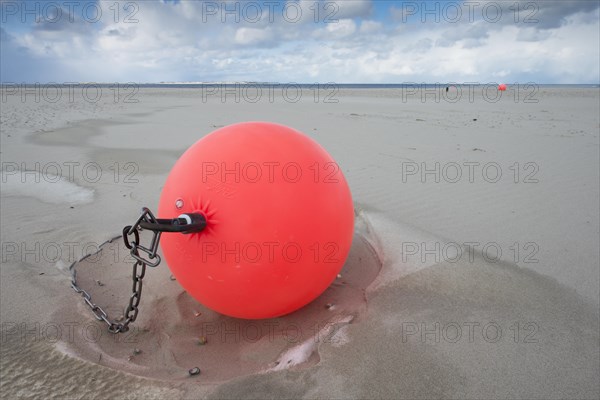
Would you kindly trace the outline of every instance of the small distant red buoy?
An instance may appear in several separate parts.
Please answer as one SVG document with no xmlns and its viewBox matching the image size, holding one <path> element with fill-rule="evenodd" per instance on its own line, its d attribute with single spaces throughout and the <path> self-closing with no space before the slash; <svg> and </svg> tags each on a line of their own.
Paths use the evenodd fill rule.
<svg viewBox="0 0 600 400">
<path fill-rule="evenodd" d="M 176 279 L 191 296 L 209 308 L 226 315 L 241 318 L 256 319 L 282 316 L 303 307 L 324 292 L 335 279 L 345 262 L 351 247 L 354 223 L 354 210 L 350 190 L 341 170 L 332 157 L 316 142 L 302 133 L 282 125 L 262 122 L 250 122 L 227 126 L 210 133 L 190 147 L 180 158 L 171 170 L 161 194 L 158 214 L 164 218 L 175 218 L 184 213 L 203 214 L 206 220 L 206 229 L 189 234 L 164 233 L 160 243 L 167 263 Z"/>
<path fill-rule="evenodd" d="M 499 84 L 498 89 L 500 91 L 506 91 L 507 87 L 506 84 L 502 83 L 503 84 Z"/>
</svg>

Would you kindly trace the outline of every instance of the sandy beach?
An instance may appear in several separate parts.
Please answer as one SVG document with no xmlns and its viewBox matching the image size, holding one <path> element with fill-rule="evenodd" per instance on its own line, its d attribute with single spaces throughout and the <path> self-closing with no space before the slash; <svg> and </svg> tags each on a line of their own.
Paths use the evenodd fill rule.
<svg viewBox="0 0 600 400">
<path fill-rule="evenodd" d="M 277 91 L 252 102 L 240 91 L 237 98 L 198 88 L 140 88 L 131 103 L 109 91 L 97 102 L 65 96 L 55 103 L 3 92 L 0 115 L 2 174 L 1 207 L 2 262 L 0 270 L 1 367 L 0 382 L 2 398 L 278 398 L 448 398 L 597 399 L 600 395 L 599 300 L 600 182 L 600 91 L 594 86 L 541 86 L 534 92 L 525 87 L 510 88 L 495 102 L 477 85 L 470 97 L 466 88 L 450 87 L 452 98 L 424 93 L 424 89 L 331 89 L 304 90 L 296 102 Z M 355 230 L 351 253 L 338 279 L 317 300 L 293 314 L 269 320 L 248 321 L 223 316 L 197 303 L 172 277 L 166 262 L 147 272 L 139 317 L 129 333 L 113 336 L 70 287 L 72 263 L 80 281 L 113 318 L 123 312 L 130 292 L 131 260 L 120 238 L 104 245 L 135 220 L 144 206 L 156 211 L 162 187 L 178 157 L 196 141 L 220 127 L 243 121 L 270 121 L 296 128 L 322 145 L 338 163 L 350 186 L 355 207 Z M 201 374 L 190 377 L 188 369 L 199 367 Z"/>
</svg>

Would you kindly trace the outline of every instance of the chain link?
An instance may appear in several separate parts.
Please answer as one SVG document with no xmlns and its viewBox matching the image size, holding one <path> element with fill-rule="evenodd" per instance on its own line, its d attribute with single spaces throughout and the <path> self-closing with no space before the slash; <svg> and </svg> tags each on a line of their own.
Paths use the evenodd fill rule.
<svg viewBox="0 0 600 400">
<path fill-rule="evenodd" d="M 92 301 L 91 295 L 77 284 L 76 276 L 76 272 L 73 265 L 73 273 L 71 285 L 76 292 L 81 294 L 85 302 L 90 308 L 96 319 L 103 321 L 108 325 L 109 332 L 117 334 L 118 333 L 127 332 L 131 323 L 135 321 L 138 315 L 143 285 L 143 280 L 145 276 L 147 266 L 154 267 L 158 266 L 162 259 L 156 254 L 161 233 L 160 231 L 153 231 L 153 236 L 151 244 L 148 249 L 140 245 L 139 229 L 140 222 L 157 223 L 151 211 L 147 208 L 143 208 L 142 213 L 134 225 L 125 227 L 123 231 L 123 239 L 127 248 L 130 250 L 130 254 L 135 260 L 133 264 L 132 277 L 132 293 L 129 299 L 129 303 L 123 317 L 117 320 L 111 321 L 104 309 L 99 306 Z M 140 256 L 139 249 L 148 255 L 148 259 Z M 130 242 L 129 238 L 130 234 L 134 236 L 134 240 Z M 107 242 L 112 242 L 116 237 Z"/>
</svg>

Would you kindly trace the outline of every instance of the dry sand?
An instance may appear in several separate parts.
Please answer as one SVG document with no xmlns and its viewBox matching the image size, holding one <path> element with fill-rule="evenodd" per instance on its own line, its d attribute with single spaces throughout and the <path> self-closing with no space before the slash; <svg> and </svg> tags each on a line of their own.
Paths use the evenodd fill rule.
<svg viewBox="0 0 600 400">
<path fill-rule="evenodd" d="M 599 398 L 599 333 L 599 88 L 541 88 L 532 104 L 507 94 L 495 104 L 484 100 L 478 88 L 472 101 L 465 95 L 455 103 L 414 96 L 404 100 L 402 90 L 342 90 L 335 94 L 338 103 L 315 102 L 311 91 L 296 103 L 264 98 L 254 103 L 213 98 L 205 102 L 199 89 L 140 89 L 137 103 L 114 102 L 108 94 L 95 104 L 64 98 L 57 103 L 22 101 L 17 95 L 2 100 L 2 170 L 1 364 L 0 389 L 3 397 L 134 398 Z M 117 234 L 135 219 L 143 205 L 156 210 L 162 184 L 175 161 L 193 142 L 220 126 L 250 120 L 264 120 L 290 125 L 315 139 L 335 157 L 350 184 L 355 204 L 357 225 L 351 254 L 338 280 L 316 302 L 287 317 L 253 323 L 221 316 L 197 304 L 171 278 L 166 264 L 149 271 L 138 320 L 128 335 L 111 336 L 70 288 L 69 265 Z M 128 287 L 129 261 L 120 240 L 104 245 L 100 253 L 76 265 L 81 281 L 113 316 L 122 312 Z M 189 378 L 187 369 L 200 366 L 202 374 Z M 198 346 L 198 336 L 206 336 L 207 344 Z M 301 334 L 290 338 L 291 326 Z"/>
</svg>

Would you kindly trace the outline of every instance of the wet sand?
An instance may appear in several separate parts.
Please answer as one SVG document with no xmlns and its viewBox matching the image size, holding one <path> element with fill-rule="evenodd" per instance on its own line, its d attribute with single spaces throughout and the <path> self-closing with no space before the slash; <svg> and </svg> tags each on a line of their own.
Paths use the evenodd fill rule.
<svg viewBox="0 0 600 400">
<path fill-rule="evenodd" d="M 597 88 L 540 88 L 535 104 L 504 97 L 493 104 L 478 96 L 453 103 L 415 96 L 404 99 L 400 90 L 341 90 L 335 103 L 315 102 L 311 94 L 298 101 L 221 102 L 219 98 L 204 101 L 197 89 L 140 89 L 138 104 L 126 104 L 104 99 L 98 103 L 27 103 L 10 97 L 2 106 L 2 251 L 0 319 L 2 323 L 1 392 L 8 397 L 37 397 L 279 398 L 598 398 L 599 350 L 599 116 L 600 98 Z M 70 289 L 70 266 L 133 222 L 144 205 L 156 210 L 161 188 L 176 159 L 195 141 L 220 126 L 248 120 L 266 120 L 292 126 L 318 141 L 337 161 L 350 184 L 356 209 L 356 228 L 352 251 L 339 279 L 312 304 L 288 316 L 259 323 L 223 317 L 201 306 L 181 289 L 164 264 L 149 272 L 138 319 L 130 333 L 115 338 L 92 316 L 79 295 Z M 109 314 L 119 315 L 126 303 L 130 265 L 121 241 L 102 246 L 102 252 L 75 265 L 81 280 L 107 308 Z M 187 369 L 198 366 L 202 374 L 190 377 Z"/>
</svg>

